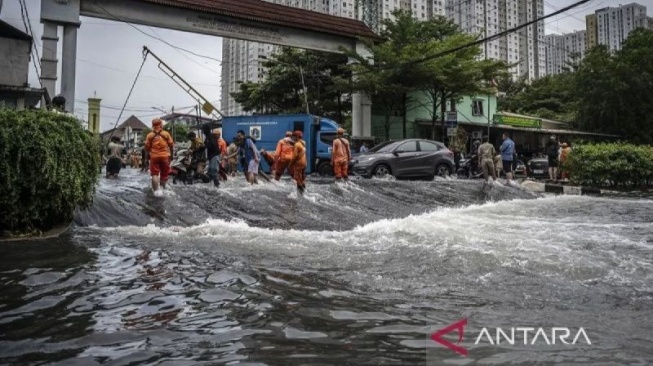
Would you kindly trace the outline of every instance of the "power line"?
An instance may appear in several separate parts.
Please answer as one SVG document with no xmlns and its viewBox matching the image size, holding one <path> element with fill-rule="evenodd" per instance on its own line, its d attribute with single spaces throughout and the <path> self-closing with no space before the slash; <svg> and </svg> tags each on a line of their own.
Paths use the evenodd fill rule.
<svg viewBox="0 0 653 366">
<path fill-rule="evenodd" d="M 42 89 L 43 87 L 39 70 L 40 62 L 38 51 L 35 42 L 31 42 L 30 52 L 30 56 L 36 59 L 33 65 L 40 85 Z M 27 11 L 27 7 L 23 0 L 20 0 L 19 3 L 21 10 L 21 17 L 27 33 L 31 36 L 33 41 L 36 39 L 31 31 L 31 23 L 29 23 Z M 38 61 L 38 66 L 36 65 Z M 36 57 L 33 56 L 36 54 Z"/>
<path fill-rule="evenodd" d="M 428 56 L 415 60 L 407 62 L 406 64 L 415 64 L 427 61 L 454 53 L 464 49 L 485 43 L 500 38 L 543 20 L 557 15 L 591 1 L 592 0 L 582 0 L 547 15 L 535 19 L 491 36 L 456 47 Z"/>
<path fill-rule="evenodd" d="M 130 22 L 120 18 L 114 15 L 99 4 L 95 4 L 100 8 L 108 15 L 113 18 L 117 21 L 122 22 L 137 30 L 139 32 L 149 37 L 157 40 L 166 44 L 171 47 L 188 53 L 198 57 L 212 60 L 223 64 L 223 61 L 219 59 L 210 56 L 199 54 L 187 49 L 174 45 L 163 39 L 159 37 L 150 34 L 142 30 L 134 25 Z"/>
</svg>

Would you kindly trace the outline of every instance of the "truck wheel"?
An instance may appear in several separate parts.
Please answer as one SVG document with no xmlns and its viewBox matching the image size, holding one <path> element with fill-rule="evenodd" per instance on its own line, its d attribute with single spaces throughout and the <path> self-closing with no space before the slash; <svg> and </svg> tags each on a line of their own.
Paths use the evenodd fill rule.
<svg viewBox="0 0 653 366">
<path fill-rule="evenodd" d="M 391 173 L 390 167 L 384 164 L 381 164 L 374 168 L 373 175 L 379 178 L 382 178 L 392 174 Z"/>
<path fill-rule="evenodd" d="M 328 161 L 324 161 L 319 164 L 317 169 L 318 173 L 322 176 L 332 176 L 334 175 L 332 166 Z"/>
</svg>

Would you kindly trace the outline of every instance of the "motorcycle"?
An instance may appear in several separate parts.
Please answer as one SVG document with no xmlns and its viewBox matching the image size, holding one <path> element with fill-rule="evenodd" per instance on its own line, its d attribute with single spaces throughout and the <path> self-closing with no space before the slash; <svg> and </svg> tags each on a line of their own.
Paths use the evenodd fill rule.
<svg viewBox="0 0 653 366">
<path fill-rule="evenodd" d="M 196 174 L 197 163 L 192 158 L 189 149 L 183 149 L 178 151 L 171 164 L 170 174 L 172 177 L 173 184 L 177 184 L 178 180 L 185 184 L 192 184 L 196 181 L 200 181 L 203 183 L 209 183 L 210 179 L 208 175 L 208 164 L 205 166 L 203 174 Z"/>
<path fill-rule="evenodd" d="M 459 167 L 457 171 L 457 177 L 461 179 L 476 179 L 483 178 L 483 172 L 482 168 L 478 165 L 478 159 L 477 155 L 473 155 L 470 157 L 465 159 L 461 159 Z"/>
</svg>

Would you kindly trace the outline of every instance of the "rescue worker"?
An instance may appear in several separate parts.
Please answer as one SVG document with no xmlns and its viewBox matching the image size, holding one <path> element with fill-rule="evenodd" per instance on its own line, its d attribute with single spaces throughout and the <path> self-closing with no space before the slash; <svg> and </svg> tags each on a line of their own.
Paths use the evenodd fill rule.
<svg viewBox="0 0 653 366">
<path fill-rule="evenodd" d="M 333 142 L 331 158 L 331 164 L 333 167 L 336 181 L 340 181 L 341 179 L 348 180 L 348 166 L 351 159 L 351 154 L 349 141 L 344 138 L 344 129 L 338 127 L 336 137 Z"/>
<path fill-rule="evenodd" d="M 121 169 L 122 163 L 122 151 L 124 147 L 120 142 L 120 138 L 116 136 L 112 136 L 110 141 L 107 147 L 109 157 L 107 161 L 106 168 L 106 178 L 117 178 Z"/>
<path fill-rule="evenodd" d="M 480 167 L 482 167 L 484 178 L 488 183 L 490 174 L 495 182 L 497 178 L 493 159 L 496 154 L 496 151 L 493 145 L 489 143 L 489 137 L 484 135 L 483 140 L 483 144 L 480 145 L 478 149 L 478 163 Z"/>
<path fill-rule="evenodd" d="M 174 141 L 168 132 L 163 130 L 163 121 L 156 117 L 152 122 L 153 130 L 147 135 L 146 139 L 145 148 L 149 154 L 150 158 L 150 173 L 152 177 L 152 189 L 154 193 L 159 192 L 159 186 L 165 188 L 168 179 L 170 168 L 170 162 L 171 152 L 174 145 Z"/>
<path fill-rule="evenodd" d="M 261 149 L 260 152 L 262 157 L 267 163 L 270 167 L 272 172 L 275 172 L 275 164 L 278 164 L 278 160 L 277 156 L 275 152 L 269 152 L 264 149 Z"/>
<path fill-rule="evenodd" d="M 293 156 L 290 165 L 293 173 L 293 177 L 297 185 L 297 188 L 300 194 L 303 194 L 305 190 L 305 182 L 306 176 L 305 171 L 307 164 L 306 152 L 305 143 L 303 139 L 303 133 L 297 130 L 293 134 L 292 138 L 294 142 L 293 152 Z"/>
<path fill-rule="evenodd" d="M 277 157 L 276 166 L 274 170 L 274 179 L 278 181 L 280 178 L 288 168 L 293 157 L 294 143 L 292 137 L 292 132 L 288 131 L 283 139 L 279 140 L 275 153 L 276 157 Z"/>
</svg>

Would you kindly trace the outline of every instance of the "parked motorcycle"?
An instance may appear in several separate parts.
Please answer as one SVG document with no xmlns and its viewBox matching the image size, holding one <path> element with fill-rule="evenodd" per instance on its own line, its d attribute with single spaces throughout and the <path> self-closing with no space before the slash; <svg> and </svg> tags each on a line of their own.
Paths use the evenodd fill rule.
<svg viewBox="0 0 653 366">
<path fill-rule="evenodd" d="M 478 165 L 478 159 L 477 155 L 472 155 L 471 157 L 460 160 L 459 167 L 457 171 L 457 177 L 461 179 L 476 179 L 483 178 L 483 172 L 482 168 Z"/>
<path fill-rule="evenodd" d="M 177 184 L 177 182 L 181 182 L 184 184 L 192 184 L 200 180 L 203 183 L 209 183 L 210 179 L 208 175 L 208 164 L 205 166 L 203 174 L 196 174 L 197 163 L 192 158 L 189 149 L 180 149 L 176 154 L 171 164 L 170 177 L 171 175 L 173 184 Z"/>
</svg>

